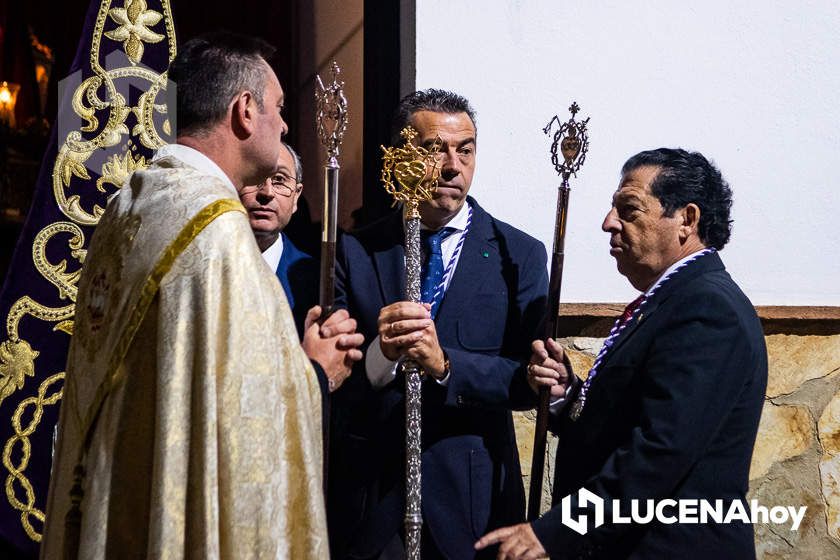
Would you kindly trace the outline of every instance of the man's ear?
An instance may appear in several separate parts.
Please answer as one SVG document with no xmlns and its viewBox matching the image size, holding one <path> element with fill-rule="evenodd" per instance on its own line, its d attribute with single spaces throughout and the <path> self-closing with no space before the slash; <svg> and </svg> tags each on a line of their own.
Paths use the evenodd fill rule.
<svg viewBox="0 0 840 560">
<path fill-rule="evenodd" d="M 698 206 L 694 203 L 690 203 L 680 210 L 682 221 L 680 230 L 680 234 L 683 239 L 687 239 L 693 235 L 697 235 L 698 233 L 700 216 L 701 212 Z"/>
<path fill-rule="evenodd" d="M 292 213 L 293 214 L 297 211 L 299 198 L 301 197 L 302 193 L 302 183 L 301 186 L 301 191 L 293 195 L 294 196 L 294 200 L 293 204 Z"/>
<path fill-rule="evenodd" d="M 231 117 L 233 129 L 238 132 L 243 132 L 246 136 L 250 136 L 254 131 L 257 108 L 256 100 L 251 92 L 246 90 L 239 93 L 233 100 L 231 104 Z"/>
</svg>

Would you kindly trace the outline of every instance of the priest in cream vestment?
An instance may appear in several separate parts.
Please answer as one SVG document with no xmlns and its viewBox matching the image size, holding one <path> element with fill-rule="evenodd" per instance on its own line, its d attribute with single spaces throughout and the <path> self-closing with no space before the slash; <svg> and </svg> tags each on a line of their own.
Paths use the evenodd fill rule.
<svg viewBox="0 0 840 560">
<path fill-rule="evenodd" d="M 74 477 L 82 487 L 77 558 L 328 558 L 322 480 L 321 392 L 312 363 L 301 348 L 291 313 L 279 282 L 263 261 L 236 191 L 243 185 L 202 152 L 183 144 L 163 147 L 146 170 L 136 172 L 108 206 L 92 239 L 79 289 L 41 557 L 61 559 L 65 545 L 65 515 L 70 509 Z M 73 472 L 77 464 L 84 465 L 84 476 Z M 242 107 L 253 107 L 246 97 Z"/>
</svg>

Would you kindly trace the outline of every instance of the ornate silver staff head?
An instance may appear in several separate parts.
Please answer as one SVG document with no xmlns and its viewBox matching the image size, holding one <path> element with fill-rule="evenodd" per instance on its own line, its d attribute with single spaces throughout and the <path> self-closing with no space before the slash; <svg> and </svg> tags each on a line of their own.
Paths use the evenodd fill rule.
<svg viewBox="0 0 840 560">
<path fill-rule="evenodd" d="M 577 171 L 584 163 L 588 148 L 588 134 L 586 127 L 590 119 L 589 117 L 582 121 L 575 121 L 575 115 L 581 110 L 577 103 L 573 102 L 569 109 L 572 116 L 568 121 L 562 123 L 556 114 L 543 129 L 544 134 L 549 134 L 555 122 L 559 125 L 554 135 L 550 150 L 552 162 L 557 172 L 562 178 L 564 186 L 566 185 L 570 176 L 575 175 Z"/>
<path fill-rule="evenodd" d="M 316 82 L 317 86 L 315 94 L 317 106 L 316 119 L 318 134 L 322 143 L 326 150 L 328 159 L 338 158 L 339 150 L 347 124 L 347 110 L 348 104 L 343 90 L 344 82 L 339 80 L 340 68 L 334 60 L 331 65 L 332 75 L 332 82 L 325 86 L 320 76 L 316 74 Z"/>
</svg>

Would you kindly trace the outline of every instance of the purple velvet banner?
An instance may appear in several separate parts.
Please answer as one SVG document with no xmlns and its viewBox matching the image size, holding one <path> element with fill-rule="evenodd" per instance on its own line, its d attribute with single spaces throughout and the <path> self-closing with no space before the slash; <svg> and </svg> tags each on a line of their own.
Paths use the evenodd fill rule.
<svg viewBox="0 0 840 560">
<path fill-rule="evenodd" d="M 0 478 L 0 551 L 19 558 L 36 557 L 43 528 L 55 428 L 58 419 L 66 358 L 71 334 L 77 282 L 88 243 L 109 195 L 116 191 L 133 169 L 145 166 L 154 149 L 169 138 L 165 99 L 166 80 L 164 74 L 176 48 L 169 0 L 91 0 L 70 75 L 59 83 L 59 110 L 42 163 L 32 204 L 0 296 Z"/>
</svg>

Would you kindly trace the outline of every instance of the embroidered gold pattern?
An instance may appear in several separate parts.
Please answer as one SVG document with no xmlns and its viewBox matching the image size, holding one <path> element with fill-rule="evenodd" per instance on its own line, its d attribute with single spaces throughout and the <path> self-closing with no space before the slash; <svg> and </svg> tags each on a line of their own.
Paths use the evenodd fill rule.
<svg viewBox="0 0 840 560">
<path fill-rule="evenodd" d="M 68 233 L 72 235 L 68 243 L 71 250 L 71 256 L 78 260 L 79 264 L 83 263 L 86 252 L 83 248 L 84 242 L 84 235 L 81 229 L 75 224 L 71 222 L 56 222 L 46 227 L 38 233 L 33 243 L 32 254 L 35 267 L 38 272 L 58 288 L 60 300 L 69 298 L 72 302 L 76 301 L 77 285 L 81 272 L 81 267 L 71 272 L 66 272 L 68 262 L 64 259 L 56 265 L 51 264 L 46 257 L 46 247 L 50 239 L 60 233 Z"/>
<path fill-rule="evenodd" d="M 136 300 L 131 307 L 131 311 L 108 362 L 108 373 L 98 388 L 81 424 L 81 442 L 87 441 L 87 435 L 93 427 L 104 400 L 121 378 L 124 369 L 120 367 L 131 343 L 145 316 L 146 312 L 158 291 L 162 279 L 169 271 L 177 258 L 199 233 L 216 218 L 227 212 L 233 211 L 246 212 L 240 201 L 233 199 L 221 199 L 210 204 L 197 213 L 183 228 L 178 235 L 163 252 L 140 290 Z M 83 459 L 86 449 L 80 449 L 79 463 L 83 463 Z M 77 405 L 73 403 L 70 410 L 77 409 Z"/>
<path fill-rule="evenodd" d="M 133 246 L 134 240 L 141 225 L 141 217 L 134 215 L 126 214 L 115 219 L 105 227 L 100 226 L 99 234 L 103 237 L 98 238 L 102 245 L 113 247 L 122 247 L 122 251 L 116 254 L 113 258 L 103 262 L 97 274 L 90 284 L 90 295 L 87 306 L 77 311 L 77 315 L 82 316 L 86 314 L 87 322 L 93 333 L 97 333 L 105 316 L 115 307 L 120 296 L 124 255 L 129 254 Z M 86 348 L 89 362 L 93 362 L 95 353 L 100 350 L 95 337 L 86 339 L 89 344 Z"/>
<path fill-rule="evenodd" d="M 156 43 L 166 38 L 168 42 L 169 61 L 174 58 L 176 51 L 174 30 L 169 0 L 161 0 L 163 15 L 153 10 L 148 10 L 145 0 L 128 0 L 124 7 L 110 8 L 111 0 L 102 0 L 95 26 L 91 49 L 91 69 L 94 75 L 83 81 L 74 91 L 71 104 L 73 110 L 86 124 L 68 134 L 60 147 L 53 174 L 53 189 L 59 208 L 70 220 L 83 225 L 95 225 L 105 210 L 95 203 L 91 209 L 83 208 L 79 194 L 67 194 L 78 180 L 91 181 L 86 163 L 97 150 L 112 148 L 121 144 L 124 136 L 134 136 L 145 147 L 156 148 L 163 144 L 154 119 L 155 113 L 166 116 L 165 103 L 154 102 L 166 88 L 166 72 L 160 73 L 139 65 L 143 51 L 143 42 Z M 130 65 L 106 70 L 101 63 L 100 47 L 103 37 L 122 43 Z M 120 91 L 124 84 L 145 90 L 135 106 L 130 106 Z M 109 17 L 121 26 L 114 30 L 103 32 Z M 166 35 L 153 32 L 147 27 L 158 25 L 162 19 Z M 137 123 L 130 132 L 126 121 L 132 113 L 137 117 Z M 101 126 L 96 114 L 107 111 L 107 121 Z M 166 133 L 169 129 L 169 121 L 165 119 L 159 127 Z M 97 133 L 92 139 L 85 139 L 82 133 Z M 98 187 L 109 181 L 97 182 Z"/>
<path fill-rule="evenodd" d="M 18 332 L 20 320 L 26 315 L 30 315 L 38 319 L 52 322 L 65 320 L 73 316 L 73 305 L 60 308 L 52 308 L 41 305 L 28 296 L 24 296 L 15 302 L 8 314 L 6 324 L 8 339 L 0 343 L 0 403 L 16 391 L 22 389 L 27 377 L 33 377 L 35 373 L 35 366 L 34 362 L 40 353 L 32 348 L 28 342 L 20 339 Z"/>
<path fill-rule="evenodd" d="M 27 295 L 17 300 L 6 317 L 6 341 L 0 333 L 0 403 L 14 392 L 26 390 L 26 380 L 35 376 L 40 352 L 19 336 L 20 321 L 27 315 L 37 320 L 55 323 L 53 331 L 72 335 L 74 311 L 79 276 L 85 256 L 85 236 L 80 226 L 96 226 L 105 209 L 95 203 L 86 208 L 79 193 L 93 187 L 89 167 L 93 154 L 111 153 L 101 168 L 101 177 L 95 183 L 99 191 L 119 189 L 132 172 L 147 165 L 145 158 L 136 154 L 136 143 L 152 150 L 164 144 L 158 129 L 168 136 L 170 130 L 165 103 L 158 100 L 167 85 L 166 74 L 141 65 L 145 45 L 166 41 L 169 62 L 176 56 L 176 45 L 170 0 L 155 0 L 161 11 L 148 9 L 147 0 L 101 0 L 94 27 L 89 58 L 92 75 L 76 87 L 71 98 L 72 111 L 81 119 L 80 125 L 61 139 L 51 177 L 56 206 L 69 220 L 50 223 L 37 234 L 32 246 L 32 256 L 36 271 L 57 288 L 59 299 L 70 299 L 69 305 L 55 308 L 42 305 Z M 47 376 L 35 395 L 22 400 L 11 418 L 15 435 L 4 445 L 3 464 L 9 474 L 5 483 L 6 497 L 12 507 L 20 511 L 22 528 L 33 541 L 40 542 L 44 515 L 36 506 L 35 491 L 25 474 L 31 455 L 45 452 L 31 449 L 29 438 L 38 428 L 45 406 L 58 404 L 61 398 L 64 371 Z M 46 247 L 59 234 L 69 235 L 70 254 L 80 264 L 69 271 L 66 259 L 54 264 L 48 261 Z M 100 50 L 104 39 L 120 43 L 126 55 L 116 69 L 112 57 L 105 58 Z M 121 92 L 127 85 L 144 91 L 133 107 Z M 133 113 L 137 122 L 129 131 L 128 119 Z M 20 459 L 15 465 L 11 459 L 15 448 Z M 57 388 L 47 395 L 54 383 Z M 22 418 L 30 420 L 22 426 Z"/>
<path fill-rule="evenodd" d="M 7 333 L 10 340 L 15 341 L 20 340 L 18 329 L 20 321 L 25 315 L 30 315 L 43 321 L 52 322 L 60 321 L 73 317 L 74 304 L 58 308 L 51 308 L 40 304 L 28 296 L 24 296 L 15 302 L 9 312 L 7 319 Z"/>
<path fill-rule="evenodd" d="M 128 149 L 123 156 L 116 154 L 111 156 L 106 163 L 103 164 L 101 176 L 96 183 L 97 189 L 102 192 L 106 192 L 104 185 L 107 183 L 119 188 L 124 184 L 128 178 L 135 170 L 146 168 L 148 164 L 143 156 L 136 156 Z"/>
<path fill-rule="evenodd" d="M 21 389 L 24 384 L 25 378 L 34 376 L 34 361 L 40 353 L 32 349 L 28 342 L 19 340 L 15 341 L 8 340 L 0 344 L 0 404 L 17 389 Z"/>
<path fill-rule="evenodd" d="M 131 133 L 135 135 L 145 147 L 154 148 L 164 143 L 158 133 L 154 121 L 154 114 L 168 115 L 167 105 L 155 103 L 160 91 L 166 84 L 166 74 L 161 74 L 156 81 L 153 81 L 146 92 L 140 96 L 137 107 L 133 109 L 138 122 Z M 161 126 L 162 131 L 167 135 L 171 134 L 170 122 L 166 117 Z"/>
<path fill-rule="evenodd" d="M 29 463 L 31 455 L 31 445 L 29 439 L 39 425 L 45 406 L 54 405 L 62 398 L 63 390 L 60 385 L 47 397 L 47 390 L 64 378 L 64 372 L 59 372 L 45 380 L 39 387 L 36 396 L 27 398 L 20 402 L 12 417 L 12 424 L 15 435 L 7 441 L 4 447 L 2 457 L 3 464 L 9 472 L 5 484 L 6 493 L 12 506 L 21 512 L 21 523 L 28 536 L 36 542 L 41 542 L 41 532 L 44 519 L 44 512 L 35 507 L 35 492 L 30 482 L 23 474 Z M 12 455 L 18 443 L 20 460 L 15 465 L 12 461 Z M 19 493 L 15 491 L 15 483 L 23 489 L 24 501 L 18 498 Z M 32 517 L 42 526 L 36 530 L 32 523 Z M 26 426 L 22 426 L 22 419 L 28 417 L 29 421 Z M 30 413 L 26 410 L 35 407 Z"/>
<path fill-rule="evenodd" d="M 144 48 L 143 43 L 157 43 L 164 39 L 163 35 L 151 31 L 147 26 L 154 26 L 162 19 L 163 15 L 152 10 L 147 10 L 147 3 L 143 0 L 129 0 L 124 8 L 114 8 L 109 11 L 109 16 L 121 26 L 116 29 L 106 33 L 105 36 L 117 42 L 122 42 L 126 53 L 131 61 L 136 64 L 142 57 Z"/>
</svg>

